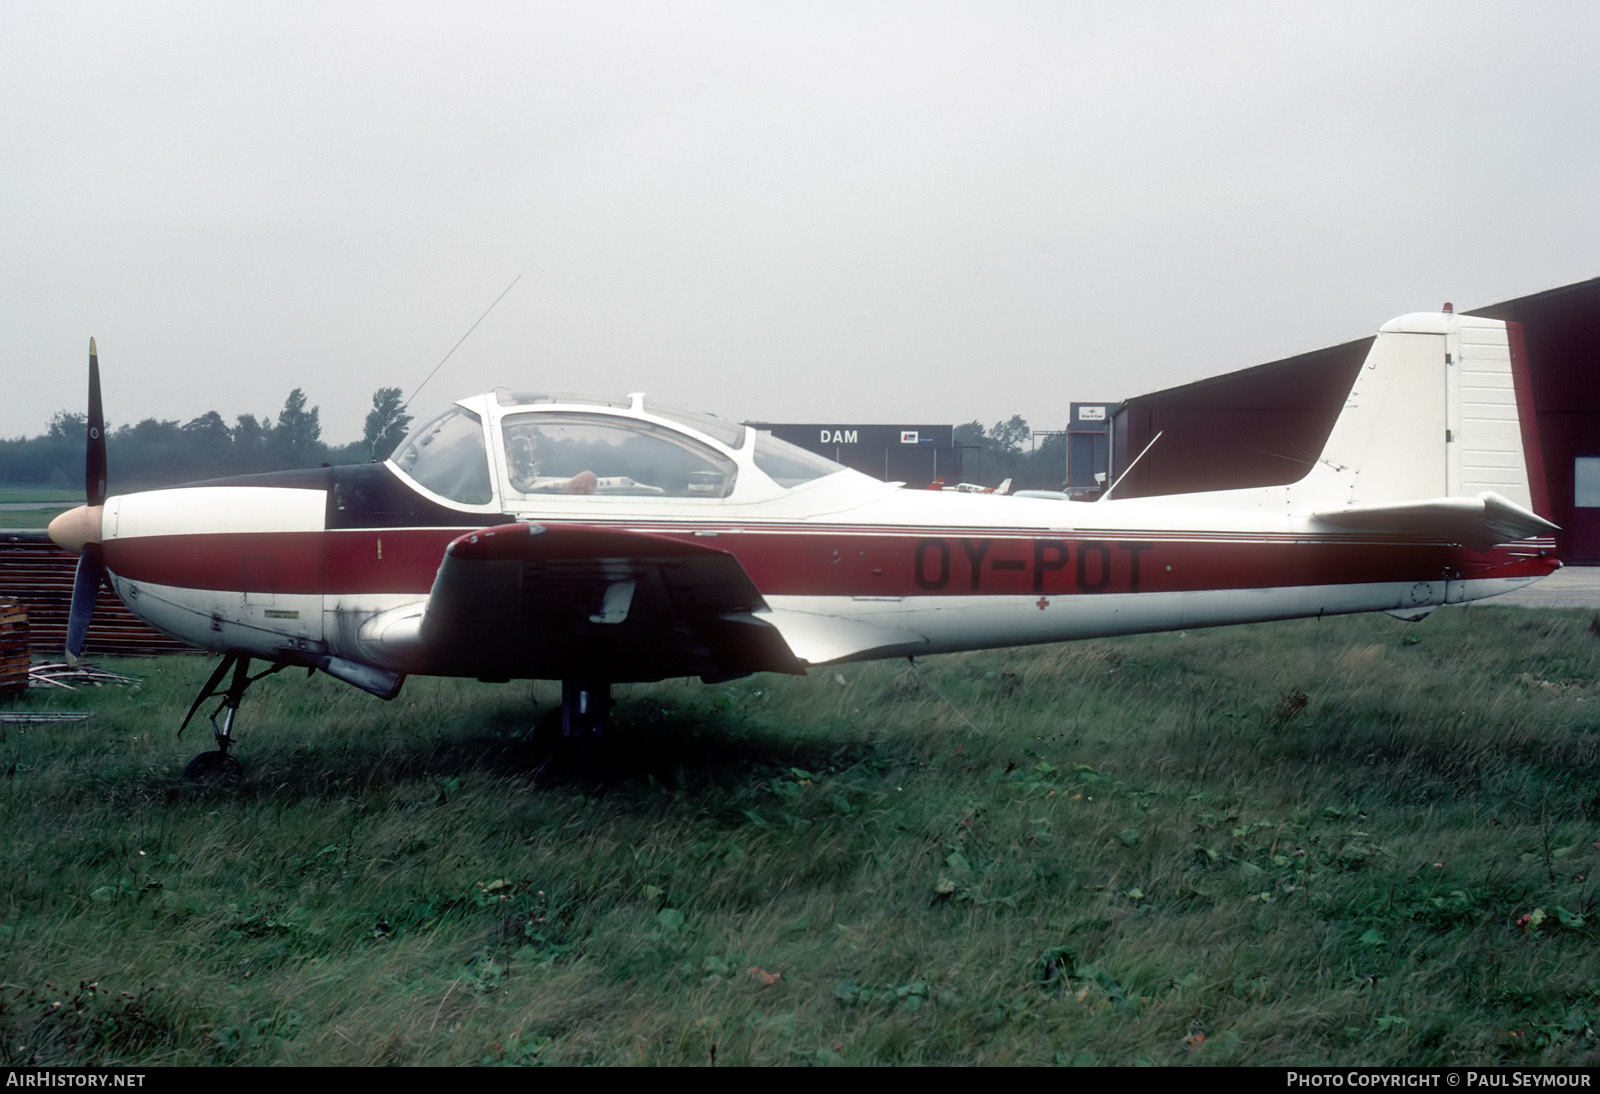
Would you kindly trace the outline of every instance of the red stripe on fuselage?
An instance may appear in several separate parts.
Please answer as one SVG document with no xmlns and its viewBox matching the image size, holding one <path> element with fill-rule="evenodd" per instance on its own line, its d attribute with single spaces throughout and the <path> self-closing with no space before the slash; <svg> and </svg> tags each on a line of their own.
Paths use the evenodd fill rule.
<svg viewBox="0 0 1600 1094">
<path fill-rule="evenodd" d="M 1550 557 L 1523 558 L 1501 547 L 1488 556 L 1446 545 L 1356 536 L 1300 537 L 1202 532 L 997 534 L 991 529 L 961 533 L 880 529 L 728 528 L 708 537 L 702 524 L 689 528 L 651 525 L 648 532 L 734 555 L 763 594 L 781 596 L 1059 595 L 1259 588 L 1493 577 L 1543 576 L 1557 565 Z M 111 539 L 104 546 L 109 570 L 130 580 L 197 589 L 284 594 L 428 594 L 449 543 L 464 534 L 461 527 L 248 534 L 178 535 Z M 647 537 L 640 535 L 640 556 L 649 556 Z M 623 532 L 639 526 L 595 526 Z"/>
<path fill-rule="evenodd" d="M 448 544 L 464 532 L 462 528 L 427 528 L 304 532 L 180 535 L 112 539 L 104 543 L 106 563 L 109 570 L 131 580 L 186 588 L 262 593 L 305 594 L 393 593 L 427 595 Z"/>
</svg>

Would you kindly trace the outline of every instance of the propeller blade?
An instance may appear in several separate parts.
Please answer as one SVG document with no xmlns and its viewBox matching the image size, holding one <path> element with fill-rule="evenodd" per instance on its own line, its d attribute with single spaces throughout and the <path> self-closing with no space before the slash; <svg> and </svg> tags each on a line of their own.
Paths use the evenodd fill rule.
<svg viewBox="0 0 1600 1094">
<path fill-rule="evenodd" d="M 105 573 L 100 543 L 86 543 L 81 551 L 76 571 L 69 613 L 66 648 L 69 658 L 75 659 L 82 653 L 100 585 Z"/>
<path fill-rule="evenodd" d="M 103 505 L 106 497 L 107 463 L 99 370 L 95 340 L 91 337 L 89 352 L 89 396 L 87 420 L 86 487 L 87 504 L 91 506 Z"/>
</svg>

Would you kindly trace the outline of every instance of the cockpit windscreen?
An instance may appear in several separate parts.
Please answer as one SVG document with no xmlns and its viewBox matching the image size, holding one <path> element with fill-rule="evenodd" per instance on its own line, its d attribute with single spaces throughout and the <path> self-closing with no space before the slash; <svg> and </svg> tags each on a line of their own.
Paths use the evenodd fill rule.
<svg viewBox="0 0 1600 1094">
<path fill-rule="evenodd" d="M 453 405 L 414 429 L 391 458 L 391 462 L 405 474 L 430 491 L 461 504 L 482 505 L 492 501 L 492 490 L 482 423 L 477 415 L 459 406 Z"/>
</svg>

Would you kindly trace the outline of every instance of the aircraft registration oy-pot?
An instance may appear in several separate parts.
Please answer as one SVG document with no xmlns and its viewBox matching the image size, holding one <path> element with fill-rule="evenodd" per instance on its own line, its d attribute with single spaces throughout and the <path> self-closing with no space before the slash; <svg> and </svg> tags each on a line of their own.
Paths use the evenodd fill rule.
<svg viewBox="0 0 1600 1094">
<path fill-rule="evenodd" d="M 1438 605 L 1486 598 L 1532 582 L 1558 568 L 1546 508 L 1526 370 L 1516 325 L 1444 312 L 1406 315 L 1382 327 L 1317 463 L 1293 485 L 1081 504 L 1042 499 L 900 489 L 728 420 L 664 408 L 638 395 L 616 398 L 500 391 L 460 401 L 419 425 L 387 462 L 246 476 L 108 497 L 97 360 L 90 341 L 88 503 L 51 523 L 51 538 L 81 555 L 69 623 L 68 652 L 81 653 L 98 584 L 105 579 L 132 611 L 161 630 L 224 657 L 183 721 L 218 696 L 214 751 L 195 757 L 192 773 L 237 768 L 228 752 L 240 699 L 252 681 L 289 665 L 318 670 L 388 699 L 410 674 L 562 681 L 562 733 L 591 735 L 604 729 L 611 684 L 694 675 L 712 681 L 854 661 L 1328 614 L 1385 611 L 1416 619 Z"/>
</svg>

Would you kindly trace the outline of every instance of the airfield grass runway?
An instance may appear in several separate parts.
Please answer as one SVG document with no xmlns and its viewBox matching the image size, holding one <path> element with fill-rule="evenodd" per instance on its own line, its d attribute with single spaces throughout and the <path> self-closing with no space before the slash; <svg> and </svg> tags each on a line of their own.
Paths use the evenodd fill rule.
<svg viewBox="0 0 1600 1094">
<path fill-rule="evenodd" d="M 0 1060 L 7 1064 L 1042 1064 L 1594 1064 L 1600 1056 L 1600 939 L 1593 874 L 1600 868 L 1600 643 L 1591 612 L 1477 606 L 1406 625 L 1382 615 L 1109 640 L 819 671 L 804 679 L 757 677 L 719 686 L 677 683 L 620 688 L 619 729 L 604 746 L 551 756 L 520 736 L 554 688 L 416 679 L 389 705 L 325 678 L 286 672 L 256 685 L 240 717 L 241 787 L 197 791 L 177 776 L 206 733 L 172 734 L 210 663 L 196 657 L 119 663 L 141 686 L 32 694 L 4 712 L 94 711 L 84 724 L 0 724 L 0 822 L 6 834 L 0 891 Z"/>
<path fill-rule="evenodd" d="M 1570 608 L 1600 610 L 1600 567 L 1586 566 L 1566 566 L 1552 574 L 1516 592 L 1496 598 L 1491 602 L 1498 606 L 1514 606 L 1544 608 Z"/>
</svg>

